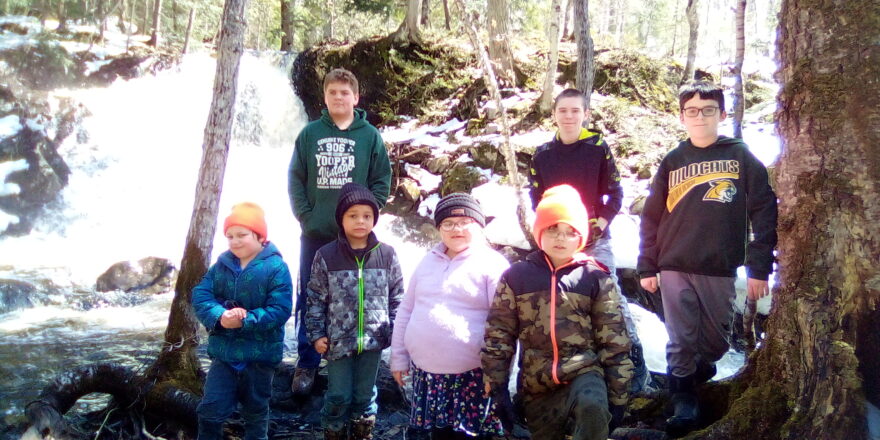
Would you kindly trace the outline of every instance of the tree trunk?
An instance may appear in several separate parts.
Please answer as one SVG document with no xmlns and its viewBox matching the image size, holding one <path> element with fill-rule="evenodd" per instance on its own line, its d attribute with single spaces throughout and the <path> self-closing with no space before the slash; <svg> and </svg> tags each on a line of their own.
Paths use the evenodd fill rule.
<svg viewBox="0 0 880 440">
<path fill-rule="evenodd" d="M 294 50 L 294 38 L 295 34 L 293 22 L 293 17 L 290 15 L 293 13 L 292 2 L 294 0 L 281 0 L 280 4 L 281 8 L 281 31 L 282 33 L 280 50 L 289 52 Z"/>
<path fill-rule="evenodd" d="M 420 23 L 423 28 L 427 28 L 430 27 L 430 0 L 422 0 L 422 7 L 420 19 Z"/>
<path fill-rule="evenodd" d="M 694 75 L 694 67 L 699 29 L 698 10 L 698 0 L 689 0 L 686 9 L 686 15 L 689 25 L 690 32 L 689 34 L 687 59 L 681 82 L 684 83 L 693 79 Z"/>
<path fill-rule="evenodd" d="M 673 18 L 674 26 L 672 44 L 670 49 L 669 56 L 676 57 L 677 52 L 676 50 L 677 42 L 677 38 L 679 27 L 680 0 L 676 0 L 675 7 L 674 20 Z"/>
<path fill-rule="evenodd" d="M 488 20 L 489 46 L 488 44 L 490 58 L 497 66 L 496 72 L 499 78 L 504 80 L 509 84 L 514 84 L 515 79 L 513 55 L 509 41 L 510 13 L 507 0 L 487 0 L 487 11 L 486 15 Z"/>
<path fill-rule="evenodd" d="M 327 0 L 325 7 L 326 16 L 326 20 L 324 28 L 324 40 L 329 41 L 335 39 L 335 19 L 334 0 Z"/>
<path fill-rule="evenodd" d="M 447 31 L 451 30 L 450 18 L 450 14 L 448 4 L 448 0 L 443 0 L 444 15 L 445 21 L 445 27 Z"/>
<path fill-rule="evenodd" d="M 195 7 L 191 7 L 190 10 L 185 36 L 185 40 L 184 45 L 182 50 L 182 54 L 186 54 L 188 52 L 191 35 L 192 30 L 194 22 L 195 12 Z"/>
<path fill-rule="evenodd" d="M 540 111 L 546 115 L 551 109 L 555 82 L 558 66 L 558 50 L 560 34 L 560 22 L 562 17 L 561 0 L 552 0 L 550 11 L 550 26 L 548 34 L 550 45 L 550 51 L 545 79 L 542 94 L 540 98 Z"/>
<path fill-rule="evenodd" d="M 196 356 L 198 322 L 194 316 L 191 303 L 191 293 L 209 267 L 228 150 L 232 132 L 239 64 L 241 59 L 246 28 L 245 15 L 247 0 L 227 0 L 223 12 L 212 101 L 204 133 L 203 154 L 196 189 L 191 221 L 186 240 L 186 244 L 165 335 L 165 344 L 156 361 L 147 373 L 147 377 L 156 378 L 157 382 L 171 383 L 189 391 L 198 391 L 201 387 L 199 362 Z M 165 392 L 162 387 L 156 386 L 155 392 Z"/>
<path fill-rule="evenodd" d="M 733 72 L 735 79 L 733 102 L 734 107 L 733 136 L 738 138 L 742 138 L 742 130 L 744 110 L 744 93 L 742 69 L 744 59 L 745 47 L 745 11 L 748 0 L 737 0 L 736 9 L 736 45 L 734 71 Z"/>
<path fill-rule="evenodd" d="M 595 73 L 594 48 L 592 39 L 590 34 L 589 11 L 589 0 L 575 0 L 574 10 L 575 14 L 575 26 L 577 46 L 577 56 L 576 87 L 584 93 L 587 101 L 587 109 L 589 107 Z"/>
<path fill-rule="evenodd" d="M 501 146 L 508 175 L 508 182 L 517 192 L 517 216 L 523 234 L 533 247 L 537 247 L 531 233 L 531 228 L 526 218 L 527 206 L 522 192 L 523 182 L 519 172 L 515 152 L 510 142 L 511 130 L 492 63 L 489 58 L 480 39 L 478 30 L 476 26 L 477 20 L 468 11 L 463 0 L 455 0 L 462 22 L 462 26 L 471 41 L 483 71 L 487 87 L 499 113 L 502 125 L 503 141 Z"/>
<path fill-rule="evenodd" d="M 139 34 L 146 35 L 149 29 L 149 18 L 150 4 L 150 0 L 144 0 L 143 8 L 142 12 L 141 21 L 141 25 L 139 30 Z"/>
<path fill-rule="evenodd" d="M 564 23 L 562 35 L 562 39 L 569 40 L 573 35 L 573 28 L 571 25 L 574 3 L 577 0 L 567 0 L 564 14 Z"/>
<path fill-rule="evenodd" d="M 420 16 L 421 12 L 421 0 L 407 0 L 407 10 L 403 21 L 396 31 L 389 36 L 392 40 L 399 43 L 415 43 L 421 45 L 422 41 L 419 29 Z"/>
<path fill-rule="evenodd" d="M 880 230 L 877 225 L 880 214 L 880 130 L 880 89 L 866 86 L 880 79 L 880 47 L 869 42 L 880 41 L 880 3 L 875 0 L 852 0 L 845 3 L 811 3 L 783 0 L 776 46 L 780 67 L 776 75 L 782 86 L 778 97 L 777 128 L 784 141 L 776 181 L 779 209 L 778 278 L 763 345 L 749 360 L 749 366 L 734 388 L 728 414 L 697 437 L 711 439 L 866 439 L 863 398 L 878 402 L 877 373 L 880 345 L 876 344 L 880 297 Z"/>
<path fill-rule="evenodd" d="M 627 0 L 613 0 L 617 5 L 617 11 L 615 23 L 616 24 L 615 35 L 615 43 L 617 47 L 623 47 L 624 41 L 623 37 L 624 33 L 624 28 L 626 24 L 627 11 L 628 7 Z"/>
<path fill-rule="evenodd" d="M 154 47 L 158 48 L 160 44 L 160 32 L 161 22 L 162 0 L 154 0 L 154 7 L 152 25 L 152 34 L 148 44 Z"/>
</svg>

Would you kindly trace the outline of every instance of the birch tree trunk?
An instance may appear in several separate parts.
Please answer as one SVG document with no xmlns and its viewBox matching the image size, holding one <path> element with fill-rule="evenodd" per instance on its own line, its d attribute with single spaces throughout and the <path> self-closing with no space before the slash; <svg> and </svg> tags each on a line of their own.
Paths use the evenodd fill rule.
<svg viewBox="0 0 880 440">
<path fill-rule="evenodd" d="M 567 40 L 573 37 L 573 32 L 572 19 L 574 3 L 577 0 L 567 0 L 566 3 L 564 15 L 564 24 L 563 28 L 562 39 Z"/>
<path fill-rule="evenodd" d="M 154 0 L 154 7 L 152 21 L 152 31 L 151 38 L 148 43 L 148 44 L 154 47 L 158 48 L 160 44 L 161 24 L 161 15 L 163 0 Z"/>
<path fill-rule="evenodd" d="M 698 9 L 698 0 L 688 0 L 685 14 L 689 24 L 689 33 L 687 59 L 681 82 L 684 83 L 693 79 L 694 75 L 694 68 L 699 30 Z"/>
<path fill-rule="evenodd" d="M 576 82 L 577 88 L 583 92 L 587 101 L 587 108 L 589 108 L 595 73 L 594 49 L 592 39 L 590 33 L 589 10 L 589 0 L 574 0 L 575 26 L 578 59 L 577 63 Z"/>
<path fill-rule="evenodd" d="M 421 0 L 407 0 L 407 11 L 403 21 L 396 31 L 389 36 L 396 42 L 401 43 L 412 43 L 421 44 L 422 42 L 419 27 L 421 8 Z"/>
<path fill-rule="evenodd" d="M 199 362 L 196 356 L 198 323 L 194 316 L 191 303 L 191 293 L 209 267 L 218 214 L 219 203 L 232 131 L 239 65 L 242 54 L 246 28 L 245 15 L 247 0 L 227 0 L 224 7 L 218 46 L 218 57 L 214 80 L 213 97 L 204 133 L 203 152 L 195 194 L 195 199 L 185 247 L 165 335 L 165 342 L 158 358 L 147 373 L 147 377 L 153 377 L 159 382 L 175 383 L 179 387 L 193 391 L 201 389 Z"/>
<path fill-rule="evenodd" d="M 506 80 L 509 84 L 513 84 L 515 79 L 513 55 L 509 41 L 510 13 L 508 2 L 507 0 L 487 0 L 487 11 L 489 42 L 489 55 L 491 60 L 498 66 L 496 72 L 500 78 Z"/>
<path fill-rule="evenodd" d="M 190 9 L 188 21 L 185 36 L 185 40 L 184 45 L 182 50 L 182 54 L 186 54 L 188 51 L 190 42 L 191 34 L 194 22 L 195 12 L 195 7 L 191 7 Z"/>
<path fill-rule="evenodd" d="M 531 233 L 531 228 L 526 218 L 527 206 L 522 193 L 523 181 L 518 170 L 516 155 L 510 142 L 511 131 L 492 63 L 479 36 L 478 30 L 476 26 L 477 20 L 469 13 L 463 0 L 455 0 L 455 4 L 458 8 L 462 21 L 462 25 L 472 44 L 482 67 L 486 83 L 489 90 L 491 99 L 495 102 L 500 117 L 504 139 L 501 146 L 508 174 L 508 182 L 517 192 L 517 217 L 522 231 L 527 240 L 531 243 L 533 248 L 537 247 Z"/>
<path fill-rule="evenodd" d="M 555 82 L 558 66 L 558 50 L 560 35 L 560 22 L 562 17 L 561 0 L 552 0 L 550 11 L 551 12 L 548 35 L 550 44 L 550 51 L 545 80 L 539 106 L 541 112 L 547 114 L 551 109 Z"/>
<path fill-rule="evenodd" d="M 875 0 L 853 0 L 843 3 L 810 3 L 793 0 L 782 0 L 776 49 L 781 64 L 777 76 L 782 86 L 778 97 L 777 128 L 783 139 L 783 151 L 776 173 L 776 190 L 779 200 L 778 278 L 763 345 L 749 359 L 749 366 L 732 389 L 728 414 L 695 438 L 718 439 L 862 439 L 867 438 L 863 404 L 865 397 L 878 404 L 878 369 L 880 347 L 877 343 L 880 295 L 880 227 L 880 88 L 865 86 L 880 79 L 880 46 L 866 43 L 880 41 L 880 4 Z"/>
<path fill-rule="evenodd" d="M 735 78 L 733 101 L 734 108 L 733 133 L 733 137 L 742 138 L 742 130 L 744 110 L 744 93 L 742 69 L 743 65 L 745 50 L 745 11 L 748 0 L 737 0 L 736 9 L 736 40 L 735 61 L 733 74 Z"/>
</svg>

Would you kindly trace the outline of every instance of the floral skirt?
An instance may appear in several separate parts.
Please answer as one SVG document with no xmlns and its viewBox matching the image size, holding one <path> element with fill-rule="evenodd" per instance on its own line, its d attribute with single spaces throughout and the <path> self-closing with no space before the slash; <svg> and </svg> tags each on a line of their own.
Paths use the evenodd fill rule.
<svg viewBox="0 0 880 440">
<path fill-rule="evenodd" d="M 501 435 L 503 431 L 500 421 L 496 414 L 496 405 L 483 395 L 484 391 L 482 370 L 478 368 L 459 374 L 440 374 L 430 373 L 413 366 L 412 370 L 413 386 L 411 424 L 414 428 L 426 430 L 437 428 L 451 427 L 455 430 L 472 436 L 483 435 Z"/>
</svg>

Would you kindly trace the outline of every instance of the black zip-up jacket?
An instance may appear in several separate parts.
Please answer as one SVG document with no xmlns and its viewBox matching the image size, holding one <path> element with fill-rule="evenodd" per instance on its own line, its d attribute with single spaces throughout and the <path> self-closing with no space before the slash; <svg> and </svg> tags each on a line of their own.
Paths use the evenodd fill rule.
<svg viewBox="0 0 880 440">
<path fill-rule="evenodd" d="M 745 263 L 749 278 L 768 280 L 774 258 L 772 253 L 777 241 L 777 199 L 769 184 L 767 171 L 741 140 L 721 136 L 714 144 L 704 148 L 695 147 L 687 140 L 682 142 L 663 159 L 654 178 L 641 218 L 641 242 L 637 269 L 642 278 L 654 276 L 661 270 L 667 270 L 713 276 L 736 276 L 736 269 Z M 751 242 L 746 242 L 750 221 L 754 237 Z"/>
<path fill-rule="evenodd" d="M 313 261 L 307 299 L 308 307 L 305 322 L 309 340 L 313 342 L 322 337 L 328 337 L 329 347 L 325 355 L 328 360 L 335 360 L 366 351 L 381 350 L 390 346 L 393 322 L 403 295 L 403 278 L 397 255 L 392 247 L 377 240 L 375 234 L 370 232 L 366 249 L 352 249 L 342 230 L 338 239 L 320 248 Z"/>
<path fill-rule="evenodd" d="M 601 134 L 582 129 L 580 139 L 572 144 L 563 144 L 559 139 L 558 135 L 551 141 L 538 147 L 533 156 L 529 174 L 532 207 L 536 208 L 545 190 L 554 186 L 568 184 L 578 191 L 591 219 L 604 218 L 610 224 L 622 206 L 623 192 L 620 182 L 620 177 L 611 151 Z M 603 236 L 608 237 L 608 227 Z M 608 197 L 607 201 L 603 200 L 604 195 Z"/>
</svg>

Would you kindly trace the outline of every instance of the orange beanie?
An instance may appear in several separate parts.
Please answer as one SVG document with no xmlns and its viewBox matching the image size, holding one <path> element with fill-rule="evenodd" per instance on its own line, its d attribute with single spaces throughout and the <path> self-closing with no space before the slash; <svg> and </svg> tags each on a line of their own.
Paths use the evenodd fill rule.
<svg viewBox="0 0 880 440">
<path fill-rule="evenodd" d="M 224 220 L 224 234 L 231 226 L 243 226 L 253 231 L 261 238 L 266 239 L 267 235 L 267 225 L 265 221 L 264 212 L 262 208 L 254 203 L 246 202 L 233 205 L 231 214 Z"/>
<path fill-rule="evenodd" d="M 548 228 L 559 223 L 566 223 L 582 235 L 578 250 L 582 249 L 586 245 L 590 229 L 588 213 L 576 189 L 568 185 L 559 185 L 550 188 L 545 191 L 536 209 L 536 217 L 532 232 L 539 245 L 541 241 L 541 234 Z"/>
</svg>

